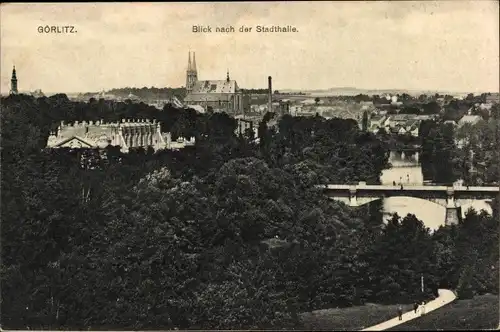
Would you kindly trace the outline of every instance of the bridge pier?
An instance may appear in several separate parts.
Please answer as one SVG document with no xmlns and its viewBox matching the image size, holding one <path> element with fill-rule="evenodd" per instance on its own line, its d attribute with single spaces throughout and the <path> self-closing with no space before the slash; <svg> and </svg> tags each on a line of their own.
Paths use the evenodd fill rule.
<svg viewBox="0 0 500 332">
<path fill-rule="evenodd" d="M 447 191 L 447 203 L 446 208 L 445 225 L 447 225 L 458 224 L 459 220 L 459 212 L 460 208 L 457 206 L 454 195 L 455 193 L 453 188 L 447 188 L 446 193 Z"/>
<path fill-rule="evenodd" d="M 447 207 L 446 210 L 445 221 L 445 225 L 447 225 L 458 224 L 459 220 L 460 207 Z"/>
<path fill-rule="evenodd" d="M 351 186 L 351 189 L 350 187 L 349 192 L 350 206 L 354 207 L 358 206 L 357 199 L 357 191 L 355 186 Z"/>
</svg>

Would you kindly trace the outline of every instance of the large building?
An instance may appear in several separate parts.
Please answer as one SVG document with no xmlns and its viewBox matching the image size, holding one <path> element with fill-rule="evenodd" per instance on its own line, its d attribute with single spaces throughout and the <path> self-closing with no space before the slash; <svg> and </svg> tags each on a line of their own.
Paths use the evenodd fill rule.
<svg viewBox="0 0 500 332">
<path fill-rule="evenodd" d="M 75 148 L 103 148 L 109 145 L 121 147 L 122 152 L 128 152 L 130 148 L 142 147 L 146 148 L 151 147 L 156 150 L 170 148 L 171 142 L 171 137 L 170 133 L 162 133 L 160 129 L 160 124 L 149 120 L 127 120 L 123 119 L 121 123 L 105 123 L 102 121 L 75 123 L 72 125 L 66 125 L 62 121 L 56 132 L 50 135 L 47 143 L 47 147 L 52 148 L 68 147 Z"/>
<path fill-rule="evenodd" d="M 243 94 L 236 81 L 230 79 L 228 70 L 226 80 L 198 80 L 198 75 L 197 71 L 195 54 L 193 52 L 193 61 L 191 61 L 191 56 L 189 52 L 188 59 L 188 64 L 186 76 L 186 85 L 187 95 L 183 102 L 187 105 L 201 105 L 206 111 L 210 108 L 215 112 L 225 112 L 233 115 L 242 114 L 245 108 Z"/>
<path fill-rule="evenodd" d="M 11 82 L 11 87 L 10 94 L 18 94 L 17 79 L 15 65 L 13 68 Z"/>
</svg>

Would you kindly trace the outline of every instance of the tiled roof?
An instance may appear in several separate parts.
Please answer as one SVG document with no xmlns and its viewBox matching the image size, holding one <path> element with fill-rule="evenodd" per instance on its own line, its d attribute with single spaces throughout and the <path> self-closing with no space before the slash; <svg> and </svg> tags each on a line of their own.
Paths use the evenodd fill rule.
<svg viewBox="0 0 500 332">
<path fill-rule="evenodd" d="M 235 80 L 205 80 L 201 81 L 197 81 L 193 88 L 192 92 L 193 94 L 202 93 L 234 93 L 238 91 L 238 87 Z"/>
</svg>

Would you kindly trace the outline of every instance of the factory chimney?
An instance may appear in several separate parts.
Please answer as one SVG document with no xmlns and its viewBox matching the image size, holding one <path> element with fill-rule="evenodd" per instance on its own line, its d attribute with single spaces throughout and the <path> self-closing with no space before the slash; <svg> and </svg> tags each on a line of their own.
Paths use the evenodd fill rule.
<svg viewBox="0 0 500 332">
<path fill-rule="evenodd" d="M 271 112 L 272 112 L 272 77 L 270 76 L 268 76 L 268 111 Z"/>
</svg>

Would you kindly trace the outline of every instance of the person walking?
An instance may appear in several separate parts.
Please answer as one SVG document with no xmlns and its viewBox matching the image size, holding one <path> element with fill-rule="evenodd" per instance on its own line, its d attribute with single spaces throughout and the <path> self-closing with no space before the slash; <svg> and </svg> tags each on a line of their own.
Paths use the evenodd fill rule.
<svg viewBox="0 0 500 332">
<path fill-rule="evenodd" d="M 425 301 L 423 301 L 421 305 L 421 316 L 425 315 Z"/>
<path fill-rule="evenodd" d="M 398 308 L 398 316 L 400 321 L 402 320 L 403 310 L 401 304 Z"/>
<path fill-rule="evenodd" d="M 414 313 L 417 314 L 417 310 L 419 306 L 418 302 L 416 300 L 413 305 Z"/>
</svg>

